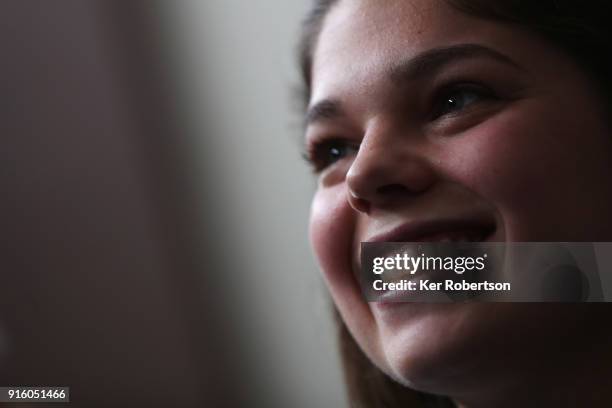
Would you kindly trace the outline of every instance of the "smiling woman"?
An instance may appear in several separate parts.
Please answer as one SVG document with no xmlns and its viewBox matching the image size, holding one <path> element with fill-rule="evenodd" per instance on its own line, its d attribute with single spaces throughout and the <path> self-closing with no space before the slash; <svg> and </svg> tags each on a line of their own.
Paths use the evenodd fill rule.
<svg viewBox="0 0 612 408">
<path fill-rule="evenodd" d="M 305 24 L 301 60 L 305 88 L 306 152 L 319 181 L 312 205 L 309 233 L 312 245 L 340 317 L 346 373 L 352 400 L 356 406 L 429 406 L 504 407 L 527 406 L 608 406 L 612 400 L 609 343 L 612 333 L 603 322 L 610 313 L 606 304 L 401 304 L 385 308 L 363 300 L 356 278 L 361 241 L 436 241 L 455 236 L 478 236 L 478 241 L 505 242 L 568 241 L 612 241 L 612 185 L 608 182 L 612 169 L 612 134 L 609 121 L 611 59 L 604 50 L 612 36 L 601 5 L 585 1 L 445 0 L 327 0 L 317 2 Z"/>
</svg>

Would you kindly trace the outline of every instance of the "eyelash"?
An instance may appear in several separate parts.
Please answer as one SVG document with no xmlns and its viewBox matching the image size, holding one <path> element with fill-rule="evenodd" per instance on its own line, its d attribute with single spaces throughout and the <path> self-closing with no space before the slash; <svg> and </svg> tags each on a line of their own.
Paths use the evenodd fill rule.
<svg viewBox="0 0 612 408">
<path fill-rule="evenodd" d="M 444 117 L 448 117 L 453 116 L 474 104 L 488 100 L 496 99 L 495 95 L 489 88 L 475 83 L 465 82 L 456 82 L 442 87 L 439 91 L 435 93 L 431 103 L 429 121 L 435 121 Z M 475 96 L 463 106 L 454 111 L 448 105 L 444 106 L 444 104 L 448 104 L 451 100 L 455 100 L 458 94 Z"/>
<path fill-rule="evenodd" d="M 428 105 L 428 112 L 427 121 L 432 122 L 459 115 L 464 110 L 470 108 L 473 104 L 496 99 L 495 94 L 488 88 L 482 85 L 470 82 L 454 82 L 443 86 L 436 92 Z M 307 150 L 303 155 L 304 159 L 310 164 L 315 174 L 319 174 L 324 170 L 335 163 L 345 158 L 351 152 L 356 153 L 360 146 L 354 142 L 341 138 L 330 138 L 313 142 L 308 146 Z M 468 95 L 473 97 L 457 109 L 447 105 L 453 100 L 456 100 L 458 95 L 464 96 Z"/>
<path fill-rule="evenodd" d="M 315 173 L 319 173 L 336 162 L 343 159 L 349 154 L 356 153 L 360 146 L 341 138 L 331 138 L 320 142 L 314 142 L 308 146 L 307 151 L 303 154 L 303 158 L 310 164 Z M 337 157 L 330 157 L 330 155 L 334 155 Z"/>
</svg>

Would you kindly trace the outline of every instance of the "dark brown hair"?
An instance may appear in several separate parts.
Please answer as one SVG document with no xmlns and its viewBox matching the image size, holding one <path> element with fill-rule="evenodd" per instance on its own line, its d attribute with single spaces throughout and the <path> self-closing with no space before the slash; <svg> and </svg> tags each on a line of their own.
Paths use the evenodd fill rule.
<svg viewBox="0 0 612 408">
<path fill-rule="evenodd" d="M 535 1 L 517 0 L 444 0 L 458 10 L 477 17 L 517 25 L 544 37 L 553 45 L 568 53 L 597 83 L 601 92 L 608 101 L 612 100 L 612 55 L 609 51 L 612 38 L 612 25 L 606 12 L 606 3 L 602 0 L 539 0 Z M 307 102 L 310 97 L 311 75 L 313 52 L 325 15 L 339 0 L 314 0 L 313 6 L 303 23 L 301 40 L 299 46 L 299 62 L 303 83 L 303 101 Z"/>
<path fill-rule="evenodd" d="M 612 56 L 609 52 L 609 45 L 612 40 L 612 25 L 605 11 L 606 5 L 603 1 L 593 0 L 444 0 L 453 7 L 465 13 L 481 18 L 519 26 L 547 39 L 551 45 L 560 49 L 573 58 L 592 79 L 609 108 L 612 98 Z M 413 407 L 442 408 L 455 406 L 450 400 L 413 391 L 393 381 L 372 364 L 359 348 L 336 312 L 335 316 L 338 323 L 338 333 L 345 378 L 347 385 L 351 407 Z M 311 11 L 304 21 L 299 49 L 299 61 L 303 83 L 302 99 L 306 107 L 310 99 L 313 53 L 325 16 L 333 6 L 341 0 L 315 0 Z"/>
</svg>

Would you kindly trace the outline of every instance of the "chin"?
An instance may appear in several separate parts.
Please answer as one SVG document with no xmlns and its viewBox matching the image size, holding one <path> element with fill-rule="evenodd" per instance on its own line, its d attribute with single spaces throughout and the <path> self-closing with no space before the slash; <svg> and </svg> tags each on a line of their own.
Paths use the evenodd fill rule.
<svg viewBox="0 0 612 408">
<path fill-rule="evenodd" d="M 495 350 L 503 351 L 503 347 L 491 346 L 490 333 L 504 331 L 499 319 L 493 319 L 489 311 L 492 305 L 482 304 L 456 304 L 404 304 L 404 308 L 423 309 L 413 311 L 413 315 L 401 322 L 388 320 L 383 322 L 379 321 L 381 353 L 384 357 L 384 361 L 377 365 L 387 374 L 401 384 L 420 391 L 437 394 L 445 394 L 453 392 L 458 387 L 463 387 L 467 378 L 474 378 L 472 374 L 478 371 L 486 370 L 486 364 L 495 358 Z M 496 336 L 502 340 L 505 336 Z"/>
</svg>

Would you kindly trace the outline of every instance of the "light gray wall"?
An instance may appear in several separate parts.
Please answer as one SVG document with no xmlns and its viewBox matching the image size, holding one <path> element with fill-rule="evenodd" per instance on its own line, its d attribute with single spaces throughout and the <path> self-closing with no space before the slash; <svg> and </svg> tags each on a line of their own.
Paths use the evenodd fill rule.
<svg viewBox="0 0 612 408">
<path fill-rule="evenodd" d="M 143 58 L 131 60 L 124 55 L 144 54 L 127 28 L 141 26 L 122 4 L 105 0 L 7 0 L 0 3 L 0 48 L 3 52 L 0 81 L 3 91 L 0 185 L 3 193 L 0 205 L 0 278 L 0 385 L 70 386 L 72 407 L 147 406 L 200 407 L 202 383 L 193 330 L 186 317 L 191 306 L 180 282 L 190 279 L 188 268 L 178 267 L 177 255 L 166 237 L 176 219 L 162 206 L 161 166 L 153 164 L 152 148 L 163 132 L 146 130 L 154 103 L 145 104 L 140 100 L 147 87 L 134 78 L 146 76 L 148 67 Z M 118 21 L 119 14 L 127 21 Z"/>
<path fill-rule="evenodd" d="M 346 406 L 329 304 L 325 289 L 307 243 L 307 221 L 310 201 L 315 181 L 300 157 L 300 125 L 291 90 L 298 82 L 295 52 L 299 22 L 307 6 L 305 1 L 183 0 L 161 1 L 168 62 L 172 61 L 173 75 L 180 84 L 178 111 L 182 130 L 186 136 L 184 148 L 198 175 L 196 182 L 205 225 L 202 238 L 218 251 L 210 263 L 216 266 L 202 273 L 214 274 L 217 287 L 227 303 L 218 310 L 235 323 L 234 332 L 239 341 L 230 343 L 236 350 L 237 383 L 253 406 L 330 407 Z"/>
</svg>

